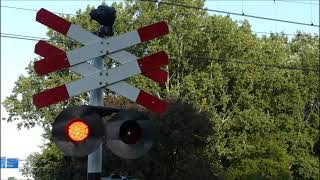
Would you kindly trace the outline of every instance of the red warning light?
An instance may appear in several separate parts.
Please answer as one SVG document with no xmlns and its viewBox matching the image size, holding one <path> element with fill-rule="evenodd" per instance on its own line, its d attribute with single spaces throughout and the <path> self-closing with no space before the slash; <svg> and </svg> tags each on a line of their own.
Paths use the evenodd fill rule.
<svg viewBox="0 0 320 180">
<path fill-rule="evenodd" d="M 67 125 L 65 129 L 66 131 L 67 136 L 73 141 L 76 143 L 79 143 L 85 141 L 89 136 L 89 127 L 86 122 L 81 119 L 73 119 L 75 120 L 71 120 Z"/>
</svg>

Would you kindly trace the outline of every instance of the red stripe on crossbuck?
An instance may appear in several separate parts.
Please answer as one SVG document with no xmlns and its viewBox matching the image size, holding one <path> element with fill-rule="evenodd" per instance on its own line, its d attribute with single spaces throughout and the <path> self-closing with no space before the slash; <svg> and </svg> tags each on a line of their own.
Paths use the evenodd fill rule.
<svg viewBox="0 0 320 180">
<path fill-rule="evenodd" d="M 46 91 L 41 92 L 34 95 L 33 96 L 33 103 L 38 109 L 44 107 L 46 107 L 59 102 L 62 101 L 69 99 L 69 95 L 65 85 L 62 85 L 48 90 Z"/>
<path fill-rule="evenodd" d="M 62 53 L 64 53 L 64 51 L 46 42 L 42 40 L 40 40 L 35 46 L 35 53 L 43 57 L 47 57 L 56 55 Z"/>
<path fill-rule="evenodd" d="M 144 57 L 138 60 L 138 62 L 141 72 L 149 72 L 155 69 L 159 68 L 164 65 L 168 64 L 168 58 L 167 54 L 163 51 L 156 53 L 146 57 Z"/>
<path fill-rule="evenodd" d="M 36 17 L 36 21 L 41 23 L 54 30 L 62 34 L 66 35 L 71 25 L 72 24 L 68 21 L 58 16 L 47 10 L 43 8 L 41 8 L 37 13 Z"/>
<path fill-rule="evenodd" d="M 39 75 L 45 75 L 52 72 L 70 67 L 70 66 L 69 62 L 65 53 L 61 53 L 54 56 L 49 57 L 41 60 L 37 61 L 34 62 L 34 66 L 35 72 Z"/>
<path fill-rule="evenodd" d="M 143 42 L 148 41 L 161 36 L 165 35 L 169 33 L 169 29 L 167 23 L 164 21 L 163 21 L 147 26 L 137 29 L 138 33 L 140 37 L 141 42 Z"/>
<path fill-rule="evenodd" d="M 167 102 L 159 99 L 141 90 L 137 98 L 136 103 L 137 103 L 155 112 L 162 113 L 164 113 L 166 111 L 167 107 Z"/>
<path fill-rule="evenodd" d="M 142 72 L 143 75 L 158 83 L 163 86 L 166 82 L 168 78 L 168 73 L 159 68 L 160 69 L 155 69 L 151 71 L 147 72 Z"/>
</svg>

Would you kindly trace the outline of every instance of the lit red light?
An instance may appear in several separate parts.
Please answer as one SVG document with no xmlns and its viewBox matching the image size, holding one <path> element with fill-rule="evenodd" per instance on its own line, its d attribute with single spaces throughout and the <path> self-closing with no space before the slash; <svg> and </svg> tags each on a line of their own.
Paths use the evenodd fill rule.
<svg viewBox="0 0 320 180">
<path fill-rule="evenodd" d="M 89 134 L 89 127 L 83 120 L 79 119 L 75 119 L 75 120 L 70 121 L 66 127 L 66 132 L 69 138 L 73 141 L 78 143 L 84 141 L 88 138 Z"/>
</svg>

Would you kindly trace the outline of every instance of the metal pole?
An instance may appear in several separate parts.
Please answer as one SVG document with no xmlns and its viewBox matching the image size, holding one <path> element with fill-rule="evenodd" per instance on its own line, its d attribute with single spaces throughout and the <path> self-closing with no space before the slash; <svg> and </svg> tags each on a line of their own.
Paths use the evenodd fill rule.
<svg viewBox="0 0 320 180">
<path fill-rule="evenodd" d="M 101 179 L 102 163 L 102 144 L 100 144 L 96 150 L 97 151 L 95 151 L 88 155 L 88 161 L 87 166 L 88 164 L 87 175 L 87 179 L 90 180 L 96 180 Z M 90 93 L 90 105 L 97 106 L 104 106 L 103 99 L 103 89 L 101 88 L 93 90 Z M 102 70 L 104 68 L 103 57 L 104 56 L 100 57 L 99 57 L 92 60 L 92 65 Z"/>
<path fill-rule="evenodd" d="M 98 32 L 99 37 L 112 36 L 113 34 L 113 26 L 116 16 L 116 12 L 114 8 L 103 5 L 101 5 L 96 9 L 91 11 L 89 15 L 90 15 L 91 19 L 92 19 L 98 22 L 101 26 Z M 88 166 L 87 173 L 87 180 L 101 180 L 102 164 L 102 142 L 95 151 L 88 155 L 87 168 Z M 104 106 L 104 104 L 103 100 L 104 100 L 103 90 L 104 89 L 100 88 L 90 92 L 90 105 L 97 106 Z M 99 69 L 103 70 L 104 68 L 104 64 L 103 60 L 104 56 L 102 56 L 92 60 L 92 65 Z"/>
</svg>

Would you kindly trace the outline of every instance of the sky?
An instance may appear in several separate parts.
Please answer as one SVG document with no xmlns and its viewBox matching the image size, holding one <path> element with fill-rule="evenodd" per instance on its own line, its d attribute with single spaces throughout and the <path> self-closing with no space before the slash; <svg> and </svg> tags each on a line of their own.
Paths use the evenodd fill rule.
<svg viewBox="0 0 320 180">
<path fill-rule="evenodd" d="M 243 0 L 232 1 L 230 0 L 213 0 L 205 2 L 205 7 L 209 9 L 219 10 L 258 16 L 307 23 L 311 23 L 319 25 L 319 0 L 293 0 L 289 1 L 283 0 L 263 0 L 265 1 Z M 46 37 L 47 28 L 41 24 L 35 21 L 36 11 L 21 10 L 5 7 L 6 6 L 38 10 L 42 7 L 54 12 L 74 14 L 77 9 L 84 9 L 88 4 L 97 7 L 102 1 L 37 1 L 26 0 L 22 1 L 11 0 L 1 1 L 1 33 L 5 33 L 41 37 Z M 20 75 L 26 75 L 25 67 L 37 56 L 34 52 L 34 46 L 36 41 L 13 39 L 1 37 L 1 103 L 6 97 L 10 95 L 16 81 Z M 8 123 L 1 120 L 1 156 L 24 159 L 32 152 L 40 152 L 40 147 L 43 143 L 41 136 L 42 131 L 41 127 L 36 127 L 29 130 L 25 129 L 18 131 L 16 128 L 16 123 Z M 289 34 L 295 34 L 298 30 L 314 34 L 319 34 L 319 27 L 299 25 L 244 17 L 231 15 L 230 17 L 237 21 L 247 19 L 251 25 L 254 32 L 265 32 L 269 33 L 274 32 L 281 32 Z M 11 176 L 22 178 L 17 169 L 1 169 L 1 179 Z M 1 119 L 9 116 L 1 104 Z M 216 14 L 227 15 L 218 13 L 208 12 L 212 15 Z M 111 4 L 108 0 L 106 4 Z"/>
</svg>

